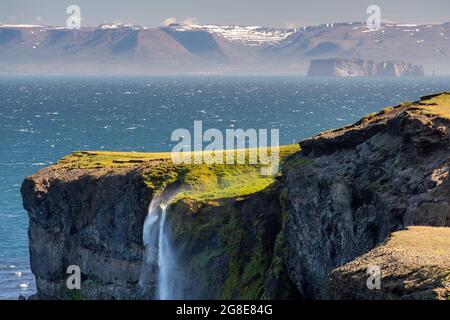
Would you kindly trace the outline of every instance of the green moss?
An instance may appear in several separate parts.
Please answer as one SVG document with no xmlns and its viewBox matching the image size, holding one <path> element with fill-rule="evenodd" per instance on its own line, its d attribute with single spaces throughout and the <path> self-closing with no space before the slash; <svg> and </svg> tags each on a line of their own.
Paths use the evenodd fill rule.
<svg viewBox="0 0 450 320">
<path fill-rule="evenodd" d="M 168 161 L 160 161 L 157 165 L 147 169 L 144 169 L 141 175 L 144 181 L 148 188 L 153 190 L 157 192 L 164 190 L 166 186 L 173 183 L 178 180 L 180 173 L 183 169 L 183 165 L 175 165 Z"/>
<path fill-rule="evenodd" d="M 243 283 L 243 287 L 241 289 L 242 294 L 239 296 L 243 299 L 250 299 L 248 300 L 260 299 L 264 293 L 265 275 L 271 260 L 267 253 L 263 252 L 260 246 L 257 251 L 253 253 L 250 262 L 246 266 L 243 273 L 240 281 Z"/>
<path fill-rule="evenodd" d="M 75 290 L 77 289 L 69 290 L 67 288 L 67 293 L 66 293 L 68 300 L 83 300 L 85 299 L 83 294 L 81 290 Z"/>
<path fill-rule="evenodd" d="M 174 164 L 171 159 L 171 153 L 133 153 L 111 152 L 91 152 L 87 151 L 77 152 L 65 157 L 54 166 L 63 168 L 100 169 L 109 169 L 135 167 L 139 166 L 144 183 L 155 192 L 162 192 L 168 185 L 178 182 L 183 188 L 177 198 L 190 198 L 202 201 L 225 198 L 244 196 L 263 190 L 274 181 L 273 177 L 261 175 L 262 166 L 260 162 L 253 164 L 249 162 L 250 149 L 244 150 L 246 162 L 242 164 L 225 164 L 226 156 L 231 154 L 236 159 L 238 151 L 227 151 L 223 153 L 224 164 Z M 280 162 L 288 156 L 300 150 L 297 144 L 278 147 Z M 195 153 L 190 153 L 192 160 Z"/>
<path fill-rule="evenodd" d="M 249 205 L 248 200 L 239 201 L 228 199 L 203 203 L 198 207 L 198 202 L 191 199 L 182 199 L 171 205 L 169 218 L 174 242 L 183 243 L 183 260 L 186 264 L 183 268 L 189 279 L 194 279 L 197 287 L 214 293 L 216 298 L 225 299 L 261 299 L 264 293 L 266 273 L 270 266 L 273 254 L 273 242 L 269 233 L 277 233 L 276 226 L 267 222 L 267 217 L 254 210 L 260 203 L 258 193 Z M 261 191 L 261 197 L 266 197 L 265 191 Z M 195 203 L 197 207 L 192 207 Z"/>
<path fill-rule="evenodd" d="M 200 165 L 196 166 L 192 166 L 183 172 L 180 180 L 187 188 L 179 194 L 179 198 L 188 197 L 200 200 L 207 200 L 233 197 L 252 194 L 265 188 L 273 182 L 273 177 L 269 176 L 261 176 L 259 169 L 257 167 L 244 165 Z"/>
<path fill-rule="evenodd" d="M 261 221 L 255 220 L 251 226 L 246 226 L 244 221 L 237 215 L 233 215 L 226 227 L 221 230 L 220 236 L 222 244 L 226 246 L 226 251 L 229 259 L 228 262 L 229 275 L 224 284 L 221 298 L 226 299 L 248 299 L 250 300 L 261 299 L 264 294 L 266 273 L 271 263 L 273 251 L 272 244 L 268 247 L 263 238 L 265 230 Z M 250 237 L 248 228 L 254 231 L 255 238 Z"/>
<path fill-rule="evenodd" d="M 233 214 L 228 223 L 220 231 L 219 236 L 223 245 L 225 245 L 226 250 L 229 261 L 228 265 L 229 275 L 224 284 L 221 298 L 228 300 L 235 298 L 240 285 L 239 282 L 240 275 L 242 271 L 242 267 L 245 257 L 244 253 L 239 250 L 240 246 L 244 243 L 246 235 L 242 225 L 239 223 L 239 219 Z"/>
</svg>

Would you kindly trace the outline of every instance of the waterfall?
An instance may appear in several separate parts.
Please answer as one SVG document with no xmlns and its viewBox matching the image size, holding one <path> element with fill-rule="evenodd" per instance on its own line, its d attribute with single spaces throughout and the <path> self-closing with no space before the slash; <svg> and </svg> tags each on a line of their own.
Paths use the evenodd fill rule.
<svg viewBox="0 0 450 320">
<path fill-rule="evenodd" d="M 167 207 L 173 197 L 163 199 L 161 196 L 156 196 L 151 202 L 147 216 L 144 224 L 143 235 L 143 239 L 146 249 L 143 270 L 141 274 L 140 284 L 145 294 L 148 289 L 150 279 L 153 277 L 155 287 L 154 298 L 162 300 L 170 300 L 177 299 L 176 288 L 176 260 L 175 255 L 168 232 L 167 223 Z"/>
<path fill-rule="evenodd" d="M 158 273 L 158 298 L 161 300 L 167 300 L 174 299 L 175 295 L 173 282 L 174 276 L 173 272 L 175 268 L 174 267 L 176 263 L 174 253 L 170 243 L 170 240 L 167 234 L 166 227 L 167 206 L 161 205 L 162 212 L 161 213 L 159 231 L 158 261 L 159 272 Z"/>
</svg>

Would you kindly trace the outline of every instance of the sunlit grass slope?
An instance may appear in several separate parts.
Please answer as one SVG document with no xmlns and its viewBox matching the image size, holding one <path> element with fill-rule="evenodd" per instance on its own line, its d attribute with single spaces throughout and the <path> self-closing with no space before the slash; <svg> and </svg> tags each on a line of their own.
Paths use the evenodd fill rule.
<svg viewBox="0 0 450 320">
<path fill-rule="evenodd" d="M 76 152 L 63 158 L 55 166 L 68 169 L 110 169 L 128 167 L 142 168 L 141 173 L 148 187 L 158 192 L 162 191 L 167 185 L 178 182 L 181 189 L 178 197 L 188 197 L 203 200 L 210 200 L 248 195 L 264 189 L 274 181 L 274 177 L 261 174 L 262 163 L 250 164 L 248 160 L 249 149 L 245 150 L 246 158 L 245 164 L 176 164 L 172 162 L 171 153 L 100 152 L 96 151 L 84 151 Z M 275 149 L 279 152 L 280 164 L 289 155 L 299 151 L 299 145 L 287 145 Z M 232 153 L 235 158 L 237 151 L 227 151 L 228 154 Z M 195 153 L 188 154 L 193 158 Z"/>
<path fill-rule="evenodd" d="M 425 97 L 418 103 L 420 106 L 426 113 L 439 116 L 450 119 L 450 92 L 446 92 L 426 97 Z"/>
</svg>

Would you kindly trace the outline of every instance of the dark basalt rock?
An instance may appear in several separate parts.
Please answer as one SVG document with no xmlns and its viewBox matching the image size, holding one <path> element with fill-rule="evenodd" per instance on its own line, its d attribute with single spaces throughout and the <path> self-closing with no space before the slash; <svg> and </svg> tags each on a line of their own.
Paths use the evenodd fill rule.
<svg viewBox="0 0 450 320">
<path fill-rule="evenodd" d="M 363 254 L 382 242 L 393 232 L 411 225 L 450 226 L 450 208 L 448 204 L 450 185 L 448 178 L 450 147 L 448 132 L 449 120 L 411 110 L 410 106 L 404 106 L 382 113 L 343 129 L 323 133 L 318 136 L 300 143 L 304 150 L 286 162 L 283 169 L 284 187 L 287 191 L 285 206 L 288 212 L 285 233 L 289 255 L 285 260 L 291 276 L 302 296 L 309 298 L 322 298 L 326 296 L 325 277 L 332 270 Z"/>
</svg>

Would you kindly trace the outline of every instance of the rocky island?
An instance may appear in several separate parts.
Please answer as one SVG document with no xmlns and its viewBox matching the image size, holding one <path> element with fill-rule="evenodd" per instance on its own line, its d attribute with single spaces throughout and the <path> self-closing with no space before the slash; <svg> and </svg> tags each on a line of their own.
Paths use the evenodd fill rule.
<svg viewBox="0 0 450 320">
<path fill-rule="evenodd" d="M 401 61 L 388 61 L 376 62 L 371 60 L 353 59 L 320 59 L 318 60 L 312 60 L 308 72 L 308 76 L 313 77 L 416 77 L 425 75 L 423 66 Z"/>
<path fill-rule="evenodd" d="M 159 261 L 148 263 L 150 249 L 160 257 L 161 246 L 146 249 L 144 224 L 157 199 L 167 218 L 164 231 L 172 249 L 170 276 L 177 289 L 170 298 L 198 299 L 448 299 L 450 295 L 450 181 L 449 177 L 450 145 L 450 92 L 426 97 L 417 102 L 402 104 L 365 117 L 355 124 L 323 133 L 292 146 L 279 147 L 283 167 L 276 178 L 260 177 L 257 165 L 174 165 L 169 154 L 152 153 L 77 152 L 25 179 L 21 191 L 30 222 L 29 230 L 31 267 L 37 282 L 37 298 L 78 299 L 156 299 L 161 285 Z M 82 289 L 73 291 L 66 288 L 66 270 L 69 265 L 78 265 L 82 273 Z M 366 272 L 372 265 L 380 268 L 380 288 L 368 289 Z"/>
</svg>

